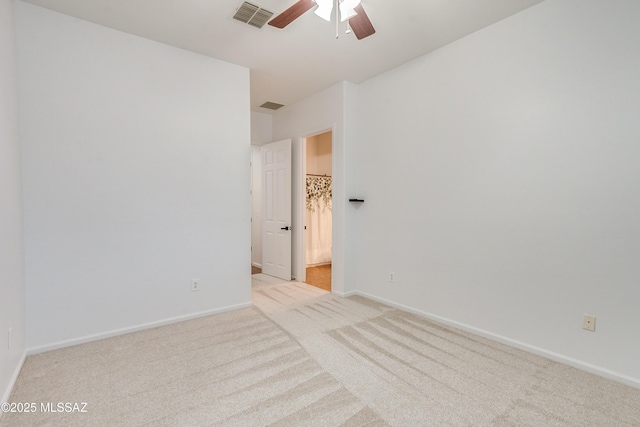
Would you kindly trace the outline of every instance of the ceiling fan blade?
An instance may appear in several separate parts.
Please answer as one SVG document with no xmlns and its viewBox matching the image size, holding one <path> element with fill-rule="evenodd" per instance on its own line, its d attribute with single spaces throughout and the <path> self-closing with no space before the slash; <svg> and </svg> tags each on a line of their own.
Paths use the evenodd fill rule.
<svg viewBox="0 0 640 427">
<path fill-rule="evenodd" d="M 368 37 L 376 32 L 372 24 L 363 8 L 361 4 L 360 4 L 354 8 L 357 15 L 349 19 L 349 24 L 353 32 L 358 40 Z"/>
<path fill-rule="evenodd" d="M 294 4 L 283 12 L 277 16 L 268 23 L 270 25 L 281 29 L 285 27 L 317 4 L 312 0 L 299 0 Z"/>
</svg>

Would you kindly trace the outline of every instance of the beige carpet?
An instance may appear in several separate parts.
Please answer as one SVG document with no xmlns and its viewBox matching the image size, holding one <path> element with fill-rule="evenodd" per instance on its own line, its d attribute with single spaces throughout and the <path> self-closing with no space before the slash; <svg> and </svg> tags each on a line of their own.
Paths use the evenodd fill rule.
<svg viewBox="0 0 640 427">
<path fill-rule="evenodd" d="M 28 357 L 10 401 L 17 402 L 49 402 L 87 402 L 86 413 L 59 413 L 5 414 L 0 420 L 0 426 L 187 426 L 204 425 L 227 426 L 307 426 L 383 426 L 502 425 L 525 426 L 640 426 L 640 391 L 479 337 L 437 324 L 360 297 L 340 298 L 306 284 L 291 282 L 277 284 L 266 275 L 254 276 L 253 307 L 140 332 Z"/>
</svg>

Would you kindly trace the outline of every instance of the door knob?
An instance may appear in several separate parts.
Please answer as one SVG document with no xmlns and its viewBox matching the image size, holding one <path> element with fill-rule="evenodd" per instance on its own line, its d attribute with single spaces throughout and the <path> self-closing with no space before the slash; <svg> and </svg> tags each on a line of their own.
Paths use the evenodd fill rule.
<svg viewBox="0 0 640 427">
<path fill-rule="evenodd" d="M 281 230 L 288 230 L 291 228 L 288 226 L 281 228 Z"/>
</svg>

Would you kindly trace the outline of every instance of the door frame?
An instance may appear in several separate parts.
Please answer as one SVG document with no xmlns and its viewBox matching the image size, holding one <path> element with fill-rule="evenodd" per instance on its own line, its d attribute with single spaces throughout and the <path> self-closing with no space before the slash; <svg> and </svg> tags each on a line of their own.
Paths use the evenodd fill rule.
<svg viewBox="0 0 640 427">
<path fill-rule="evenodd" d="M 299 155 L 295 160 L 298 164 L 298 175 L 293 178 L 299 183 L 298 194 L 298 203 L 293 212 L 298 224 L 301 224 L 296 228 L 300 231 L 293 236 L 297 244 L 296 249 L 295 266 L 292 271 L 298 271 L 298 275 L 294 274 L 296 280 L 302 282 L 306 281 L 306 232 L 305 228 L 306 218 L 306 169 L 307 139 L 324 133 L 331 132 L 332 136 L 331 142 L 332 148 L 331 164 L 333 177 L 335 169 L 334 141 L 335 137 L 335 125 L 311 132 L 307 133 L 300 137 L 299 141 L 300 145 Z M 334 217 L 332 214 L 332 231 L 334 228 Z M 334 273 L 332 267 L 332 283 L 334 283 Z M 332 262 L 333 260 L 333 250 L 332 252 Z M 332 242 L 334 236 L 332 234 Z"/>
</svg>

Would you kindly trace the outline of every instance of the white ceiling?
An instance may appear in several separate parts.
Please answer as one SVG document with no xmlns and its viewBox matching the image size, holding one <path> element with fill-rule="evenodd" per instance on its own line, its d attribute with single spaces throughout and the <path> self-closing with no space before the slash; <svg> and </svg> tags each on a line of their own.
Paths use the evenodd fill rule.
<svg viewBox="0 0 640 427">
<path fill-rule="evenodd" d="M 362 4 L 376 30 L 376 34 L 359 41 L 352 35 L 341 34 L 339 40 L 335 39 L 335 24 L 321 20 L 311 10 L 282 30 L 266 25 L 260 30 L 234 20 L 232 16 L 244 0 L 24 0 L 31 3 L 102 25 L 247 67 L 251 69 L 251 106 L 254 111 L 270 112 L 257 106 L 267 101 L 290 105 L 344 80 L 358 83 L 436 49 L 525 9 L 543 0 L 362 0 Z M 275 16 L 293 4 L 296 0 L 248 0 L 252 3 L 274 12 Z"/>
</svg>

